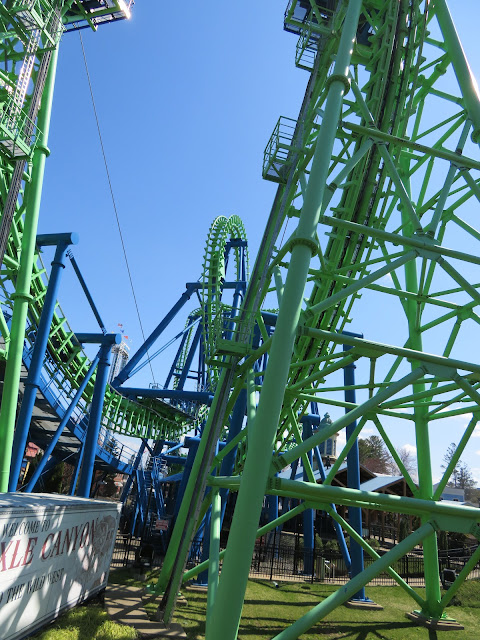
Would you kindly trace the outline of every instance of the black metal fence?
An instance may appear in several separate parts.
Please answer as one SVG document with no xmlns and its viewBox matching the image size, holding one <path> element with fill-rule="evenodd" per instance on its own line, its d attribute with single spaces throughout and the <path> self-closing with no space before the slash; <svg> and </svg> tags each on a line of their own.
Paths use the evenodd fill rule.
<svg viewBox="0 0 480 640">
<path fill-rule="evenodd" d="M 273 580 L 322 582 L 339 584 L 347 582 L 350 578 L 348 567 L 341 553 L 319 549 L 307 551 L 295 545 L 268 543 L 262 538 L 256 543 L 249 576 Z M 419 587 L 424 586 L 424 560 L 422 552 L 410 552 L 392 565 L 392 569 L 410 585 Z M 112 567 L 120 567 L 133 566 L 140 552 L 143 541 L 128 534 L 118 534 L 112 559 Z M 476 547 L 461 548 L 439 552 L 439 570 L 450 569 L 458 574 L 470 558 Z M 195 543 L 191 549 L 187 563 L 187 570 L 201 563 L 203 549 L 201 543 Z M 396 583 L 389 573 L 383 572 L 373 579 L 371 584 L 388 586 Z M 469 575 L 470 578 L 480 578 L 480 561 Z M 374 558 L 364 553 L 364 566 L 368 567 L 374 562 Z M 154 554 L 152 565 L 160 566 L 162 559 L 160 554 Z M 377 552 L 381 555 L 386 552 L 381 550 Z"/>
<path fill-rule="evenodd" d="M 141 546 L 141 539 L 133 537 L 129 534 L 117 534 L 116 541 L 112 558 L 111 566 L 116 568 L 121 567 L 125 567 L 135 562 L 135 557 Z"/>
<path fill-rule="evenodd" d="M 348 567 L 341 553 L 322 550 L 305 550 L 293 547 L 270 544 L 265 546 L 260 543 L 256 545 L 250 572 L 251 576 L 260 577 L 273 580 L 318 581 L 329 583 L 346 583 L 350 578 Z M 391 568 L 411 586 L 424 586 L 424 561 L 423 554 L 412 552 L 395 562 Z M 471 556 L 470 550 L 465 549 L 463 555 L 444 554 L 439 559 L 439 570 L 452 569 L 458 574 L 462 569 Z M 372 580 L 372 584 L 389 586 L 396 584 L 394 579 L 388 572 L 383 572 Z M 470 579 L 480 577 L 480 561 L 469 575 Z M 366 569 L 376 560 L 364 552 L 364 565 Z M 378 551 L 379 555 L 383 555 L 386 551 Z"/>
</svg>

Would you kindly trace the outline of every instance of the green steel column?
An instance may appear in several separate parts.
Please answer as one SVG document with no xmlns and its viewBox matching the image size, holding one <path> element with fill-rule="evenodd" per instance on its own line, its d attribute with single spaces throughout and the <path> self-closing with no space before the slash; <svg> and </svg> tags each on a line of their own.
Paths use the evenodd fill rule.
<svg viewBox="0 0 480 640">
<path fill-rule="evenodd" d="M 423 540 L 434 529 L 430 523 L 426 523 L 394 547 L 386 554 L 378 559 L 360 574 L 351 579 L 347 584 L 340 588 L 271 640 L 296 640 L 334 609 L 348 600 L 363 586 L 404 555 Z"/>
<path fill-rule="evenodd" d="M 42 97 L 41 107 L 39 112 L 37 125 L 40 135 L 33 157 L 32 181 L 28 191 L 25 213 L 25 220 L 23 233 L 19 268 L 15 293 L 11 296 L 14 301 L 9 350 L 6 367 L 2 400 L 0 411 L 0 492 L 8 491 L 11 456 L 17 405 L 28 304 L 31 298 L 30 291 L 39 213 L 42 192 L 45 161 L 49 152 L 47 147 L 58 54 L 58 46 L 52 53 L 48 74 Z"/>
<path fill-rule="evenodd" d="M 278 518 L 268 523 L 257 530 L 256 537 L 259 538 L 282 524 L 288 520 L 293 518 L 296 516 L 301 514 L 307 507 L 306 503 L 302 503 L 298 505 Z M 182 582 L 186 582 L 194 577 L 209 567 L 210 560 L 206 560 L 195 567 L 185 572 L 182 578 Z M 219 560 L 223 559 L 225 553 L 225 549 L 219 553 Z"/>
<path fill-rule="evenodd" d="M 188 520 L 189 511 L 203 461 L 209 450 L 209 445 L 213 428 L 213 417 L 215 414 L 217 406 L 221 400 L 216 392 L 206 424 L 203 430 L 198 449 L 187 484 L 164 560 L 158 580 L 154 590 L 158 594 L 165 591 L 170 580 L 175 561 L 177 554 L 181 552 L 180 545 L 183 545 L 190 535 L 195 523 Z M 226 370 L 223 370 L 221 376 L 218 387 L 221 387 Z"/>
<path fill-rule="evenodd" d="M 420 399 L 415 405 L 414 409 L 419 485 L 419 498 L 427 500 L 433 500 L 433 488 L 430 445 L 429 438 L 428 404 L 425 404 L 425 399 Z M 426 592 L 425 605 L 422 612 L 425 616 L 435 618 L 440 617 L 442 608 L 440 604 L 441 596 L 436 532 L 434 530 L 423 542 L 424 553 L 425 585 Z M 420 330 L 420 321 L 421 315 L 417 301 L 413 299 L 406 299 L 405 306 L 407 317 L 409 334 L 408 347 L 422 352 L 422 336 Z M 418 293 L 417 267 L 415 261 L 410 261 L 405 266 L 405 274 L 406 290 L 413 293 Z M 402 205 L 401 213 L 406 235 L 411 236 L 412 228 L 408 214 Z M 415 382 L 412 386 L 413 394 L 419 394 L 425 391 L 425 384 L 421 382 Z M 411 364 L 412 370 L 416 369 L 420 363 L 412 359 Z M 422 525 L 427 521 L 427 517 L 421 517 Z M 405 170 L 405 175 L 409 174 Z"/>
<path fill-rule="evenodd" d="M 455 73 L 469 117 L 473 124 L 472 140 L 476 142 L 480 142 L 480 102 L 478 85 L 469 65 L 449 11 L 446 0 L 435 0 L 434 9 L 441 30 L 446 44 L 448 54 L 450 55 Z"/>
<path fill-rule="evenodd" d="M 215 603 L 207 622 L 207 640 L 234 640 L 237 634 L 260 513 L 271 461 L 272 450 L 287 381 L 292 352 L 302 305 L 304 290 L 311 258 L 316 246 L 315 236 L 344 94 L 349 87 L 348 78 L 350 61 L 362 4 L 362 0 L 350 0 L 343 27 L 333 74 L 329 80 L 328 94 L 322 125 L 320 129 L 303 207 L 292 248 L 291 258 L 266 372 L 253 428 L 249 427 L 249 448 L 237 501 Z"/>
<path fill-rule="evenodd" d="M 213 491 L 212 502 L 210 540 L 208 579 L 207 610 L 207 624 L 210 617 L 210 613 L 214 604 L 218 586 L 219 568 L 220 561 L 219 557 L 220 553 L 221 514 L 221 498 L 218 488 Z"/>
</svg>

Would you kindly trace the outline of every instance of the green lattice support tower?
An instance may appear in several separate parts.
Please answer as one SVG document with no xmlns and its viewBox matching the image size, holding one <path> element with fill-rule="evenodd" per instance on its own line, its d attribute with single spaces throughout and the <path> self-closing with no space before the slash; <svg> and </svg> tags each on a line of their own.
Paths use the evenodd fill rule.
<svg viewBox="0 0 480 640">
<path fill-rule="evenodd" d="M 285 29 L 299 36 L 295 63 L 311 73 L 298 120 L 280 118 L 268 144 L 264 160 L 264 177 L 279 184 L 240 317 L 246 328 L 262 322 L 258 312 L 277 291 L 279 311 L 274 336 L 246 357 L 232 356 L 219 381 L 204 440 L 205 455 L 209 455 L 209 433 L 220 433 L 242 387 L 249 391 L 248 426 L 237 439 L 242 451 L 233 477 L 208 477 L 206 483 L 239 492 L 218 586 L 208 599 L 207 640 L 236 639 L 255 538 L 266 530 L 258 528 L 264 493 L 297 498 L 305 507 L 328 511 L 377 561 L 343 588 L 275 638 L 294 640 L 384 569 L 414 598 L 421 619 L 430 624 L 445 618 L 445 607 L 480 556 L 477 551 L 446 595 L 440 593 L 436 534 L 441 530 L 480 534 L 478 509 L 441 504 L 440 497 L 455 463 L 448 466 L 437 489 L 433 488 L 430 432 L 447 419 L 462 415 L 469 422 L 457 449 L 457 462 L 472 434 L 479 416 L 480 365 L 469 347 L 477 342 L 480 271 L 478 217 L 480 194 L 480 164 L 477 144 L 480 138 L 480 96 L 444 0 L 350 0 L 346 2 L 290 0 L 285 16 Z M 365 425 L 375 426 L 403 474 L 414 497 L 408 498 L 330 486 L 336 471 Z M 382 558 L 330 507 L 330 503 L 416 516 L 420 527 Z M 342 333 L 354 317 L 360 296 L 374 311 L 397 304 L 397 318 L 385 343 L 373 336 L 358 338 Z M 315 483 L 306 453 L 357 419 L 358 426 L 321 486 Z M 177 588 L 184 578 L 182 558 L 193 524 L 187 523 L 175 562 L 164 568 L 156 589 L 163 594 L 161 613 L 168 622 Z M 424 548 L 426 589 L 417 595 L 392 568 L 395 561 L 421 542 Z M 416 438 L 419 478 L 416 484 L 395 451 L 386 426 L 403 424 L 411 425 Z M 311 400 L 329 406 L 334 422 L 303 442 L 301 417 L 308 413 Z M 354 361 L 370 374 L 357 384 L 357 405 L 343 401 L 342 369 Z M 279 479 L 274 476 L 300 457 L 306 462 L 308 482 Z M 255 384 L 254 361 L 267 351 L 269 359 L 262 386 Z M 214 458 L 209 472 L 218 471 L 224 452 Z M 290 236 L 279 233 L 288 220 Z M 247 334 L 236 337 L 237 344 L 248 341 Z"/>
</svg>

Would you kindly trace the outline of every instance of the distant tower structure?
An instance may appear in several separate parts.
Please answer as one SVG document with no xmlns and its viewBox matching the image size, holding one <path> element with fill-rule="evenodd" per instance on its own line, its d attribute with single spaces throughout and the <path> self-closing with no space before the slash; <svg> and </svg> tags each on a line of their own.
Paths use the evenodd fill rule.
<svg viewBox="0 0 480 640">
<path fill-rule="evenodd" d="M 123 339 L 119 345 L 115 345 L 112 349 L 112 358 L 108 380 L 109 384 L 113 380 L 124 367 L 129 359 L 129 347 Z"/>
<path fill-rule="evenodd" d="M 336 457 L 337 443 L 338 433 L 335 433 L 329 438 L 325 441 L 319 444 L 319 451 L 322 458 L 328 457 L 331 461 L 332 457 L 335 461 Z M 325 427 L 332 424 L 332 420 L 329 414 L 326 412 L 320 424 L 321 427 Z"/>
</svg>

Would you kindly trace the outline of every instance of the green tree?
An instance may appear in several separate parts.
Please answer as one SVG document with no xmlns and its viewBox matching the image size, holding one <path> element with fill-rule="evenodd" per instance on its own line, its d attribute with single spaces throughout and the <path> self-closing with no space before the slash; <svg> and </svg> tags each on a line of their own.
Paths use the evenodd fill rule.
<svg viewBox="0 0 480 640">
<path fill-rule="evenodd" d="M 465 498 L 469 500 L 472 496 L 475 486 L 475 481 L 472 473 L 469 467 L 466 463 L 462 462 L 459 466 L 457 480 L 458 486 L 465 490 Z"/>
<path fill-rule="evenodd" d="M 374 473 L 382 473 L 387 474 L 392 473 L 395 469 L 395 464 L 382 439 L 379 436 L 373 435 L 365 439 L 358 439 L 359 453 L 359 459 L 360 463 Z"/>
<path fill-rule="evenodd" d="M 456 443 L 452 442 L 448 447 L 446 452 L 443 457 L 444 464 L 440 465 L 442 469 L 446 470 L 453 458 L 456 452 L 457 447 Z M 452 471 L 447 486 L 453 487 L 457 487 L 457 480 L 459 469 L 459 462 L 457 462 Z"/>
<path fill-rule="evenodd" d="M 446 550 L 449 548 L 448 539 L 448 532 L 441 530 L 438 536 L 438 546 L 440 550 Z"/>
<path fill-rule="evenodd" d="M 410 533 L 409 518 L 407 517 L 402 517 L 400 518 L 399 527 L 399 541 L 401 541 L 408 537 Z"/>
<path fill-rule="evenodd" d="M 44 482 L 43 492 L 48 493 L 62 493 L 63 489 L 64 463 L 63 461 L 55 466 L 47 476 Z"/>
<path fill-rule="evenodd" d="M 465 490 L 465 498 L 468 499 L 474 494 L 475 482 L 473 475 L 468 464 L 459 459 L 453 469 L 447 486 L 459 488 Z M 446 469 L 452 460 L 456 453 L 457 447 L 456 443 L 451 443 L 448 448 L 443 458 L 444 464 L 440 466 L 444 469 Z"/>
<path fill-rule="evenodd" d="M 398 453 L 399 457 L 406 469 L 409 474 L 415 479 L 417 475 L 417 463 L 416 458 L 412 451 L 405 446 L 398 449 Z"/>
</svg>

